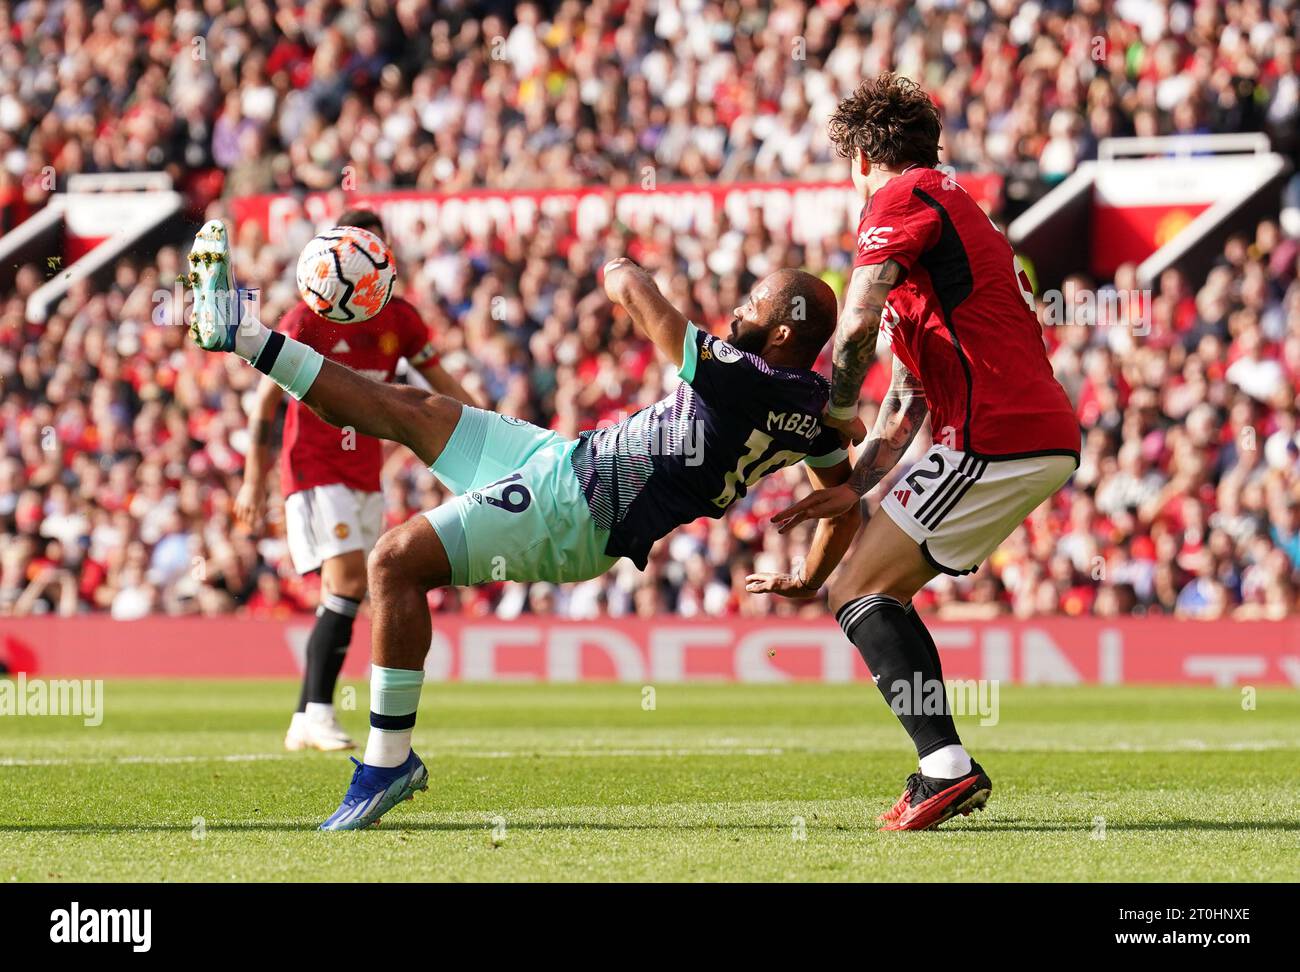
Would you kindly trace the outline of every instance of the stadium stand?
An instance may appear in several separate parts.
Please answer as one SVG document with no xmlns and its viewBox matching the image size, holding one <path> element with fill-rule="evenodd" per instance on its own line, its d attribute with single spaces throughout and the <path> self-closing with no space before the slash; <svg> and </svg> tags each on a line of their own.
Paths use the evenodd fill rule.
<svg viewBox="0 0 1300 972">
<path fill-rule="evenodd" d="M 925 83 L 944 113 L 946 163 L 1044 187 L 1062 179 L 1107 136 L 1266 130 L 1277 150 L 1295 156 L 1300 106 L 1295 7 L 1265 0 L 1227 4 L 1121 0 L 1073 5 L 989 0 L 976 15 L 936 2 L 663 2 L 484 3 L 476 20 L 456 3 L 140 3 L 24 2 L 0 6 L 0 230 L 20 224 L 76 173 L 169 170 L 196 214 L 223 214 L 230 198 L 272 190 L 334 190 L 345 172 L 364 188 L 446 190 L 636 184 L 649 168 L 661 183 L 843 178 L 824 131 L 829 110 L 865 75 L 892 68 Z M 1072 485 L 1028 521 L 975 576 L 938 579 L 925 594 L 941 618 L 1158 613 L 1190 618 L 1279 618 L 1291 611 L 1300 574 L 1300 294 L 1296 207 L 1280 203 L 1278 216 L 1231 240 L 1204 280 L 1167 271 L 1151 295 L 1151 332 L 1136 338 L 1107 327 L 1045 327 L 1056 371 L 1079 408 L 1084 462 Z M 314 607 L 315 589 L 292 574 L 273 508 L 268 536 L 248 537 L 230 518 L 247 445 L 245 411 L 254 372 L 193 351 L 182 327 L 154 326 L 155 294 L 178 276 L 182 255 L 167 247 L 155 258 L 122 261 L 109 285 L 80 281 L 42 325 L 27 320 L 24 301 L 46 279 L 47 267 L 23 266 L 0 306 L 0 613 L 220 614 L 275 617 Z M 838 236 L 805 243 L 723 224 L 715 239 L 614 228 L 590 243 L 547 224 L 528 239 L 448 236 L 417 252 L 395 239 L 405 293 L 425 314 L 453 371 L 494 408 L 571 434 L 659 398 L 675 379 L 624 319 L 614 319 L 595 282 L 599 266 L 624 253 L 659 271 L 671 300 L 714 329 L 753 280 L 777 265 L 805 266 L 841 284 L 853 246 Z M 610 576 L 563 590 L 512 585 L 433 595 L 435 609 L 472 615 L 751 615 L 824 609 L 744 595 L 750 569 L 781 569 L 804 551 L 809 532 L 778 537 L 765 519 L 806 488 L 797 469 L 767 480 L 725 521 L 700 521 L 660 545 L 644 575 L 625 563 Z M 293 250 L 244 233 L 237 243 L 243 283 L 261 285 L 269 321 L 293 302 Z M 437 482 L 404 451 L 392 450 L 386 466 L 389 523 L 397 523 L 443 498 Z M 1108 282 L 1073 276 L 1070 287 L 1123 286 L 1129 266 Z M 880 364 L 866 388 L 878 398 L 887 364 Z"/>
</svg>

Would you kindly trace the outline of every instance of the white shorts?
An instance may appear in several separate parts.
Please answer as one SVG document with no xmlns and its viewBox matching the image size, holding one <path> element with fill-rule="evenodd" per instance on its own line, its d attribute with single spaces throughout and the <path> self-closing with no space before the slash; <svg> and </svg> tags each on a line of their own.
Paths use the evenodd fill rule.
<svg viewBox="0 0 1300 972">
<path fill-rule="evenodd" d="M 332 484 L 299 491 L 288 496 L 285 501 L 286 531 L 289 550 L 296 572 L 304 575 L 318 570 L 326 559 L 354 551 L 369 552 L 382 532 L 384 507 L 382 493 L 361 491 L 339 484 Z"/>
<path fill-rule="evenodd" d="M 1000 545 L 1033 510 L 1065 484 L 1077 468 L 1074 456 L 1053 454 L 1017 459 L 983 459 L 936 444 L 893 486 L 881 504 L 882 511 L 918 544 L 927 560 L 937 570 L 952 575 L 969 574 Z"/>
</svg>

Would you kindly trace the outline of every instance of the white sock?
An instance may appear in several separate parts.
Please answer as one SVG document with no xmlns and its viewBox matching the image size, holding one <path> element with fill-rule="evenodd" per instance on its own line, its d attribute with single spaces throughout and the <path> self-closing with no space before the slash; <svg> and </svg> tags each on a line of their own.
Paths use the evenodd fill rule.
<svg viewBox="0 0 1300 972">
<path fill-rule="evenodd" d="M 961 744 L 950 744 L 920 759 L 920 771 L 924 776 L 940 779 L 955 779 L 969 773 L 971 769 L 971 758 Z"/>
<path fill-rule="evenodd" d="M 332 703 L 325 703 L 307 702 L 305 709 L 305 714 L 308 719 L 315 722 L 327 723 L 333 721 L 335 717 L 335 710 Z"/>
<path fill-rule="evenodd" d="M 235 336 L 235 353 L 251 363 L 255 360 L 265 345 L 271 330 L 256 320 L 245 319 L 236 329 Z"/>
<path fill-rule="evenodd" d="M 370 704 L 371 726 L 363 761 L 367 765 L 389 768 L 400 766 L 411 753 L 413 729 L 424 677 L 423 670 L 394 669 L 372 664 L 370 680 Z"/>
<path fill-rule="evenodd" d="M 411 752 L 413 730 L 383 730 L 371 727 L 369 732 L 363 760 L 366 765 L 389 768 L 396 767 L 405 762 Z"/>
</svg>

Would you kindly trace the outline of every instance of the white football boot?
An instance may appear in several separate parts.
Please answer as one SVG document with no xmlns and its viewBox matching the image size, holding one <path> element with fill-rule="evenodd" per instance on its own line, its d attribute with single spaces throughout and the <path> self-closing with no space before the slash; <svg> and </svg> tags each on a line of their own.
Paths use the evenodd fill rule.
<svg viewBox="0 0 1300 972">
<path fill-rule="evenodd" d="M 320 720 L 311 718 L 304 712 L 298 712 L 293 715 L 290 726 L 285 738 L 285 748 L 290 751 L 299 751 L 311 749 L 328 752 L 354 749 L 357 745 L 335 718 Z"/>
</svg>

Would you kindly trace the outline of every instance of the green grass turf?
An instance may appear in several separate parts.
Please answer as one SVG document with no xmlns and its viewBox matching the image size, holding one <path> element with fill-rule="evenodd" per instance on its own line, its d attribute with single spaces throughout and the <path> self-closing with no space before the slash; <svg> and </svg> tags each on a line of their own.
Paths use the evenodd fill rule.
<svg viewBox="0 0 1300 972">
<path fill-rule="evenodd" d="M 925 834 L 880 833 L 872 818 L 893 801 L 914 764 L 906 738 L 870 685 L 659 686 L 654 711 L 643 710 L 640 685 L 429 685 L 424 693 L 415 742 L 431 773 L 431 788 L 368 832 L 325 834 L 313 830 L 343 795 L 352 768 L 343 754 L 285 754 L 279 747 L 295 688 L 284 682 L 107 681 L 103 726 L 86 729 L 77 718 L 0 716 L 0 881 L 108 880 L 680 880 L 879 881 L 1124 880 L 1298 880 L 1300 867 L 1300 692 L 1260 690 L 1255 710 L 1243 709 L 1239 690 L 1155 688 L 1003 688 L 997 726 L 959 719 L 966 742 L 994 778 L 989 809 Z M 365 687 L 358 687 L 361 710 L 343 712 L 344 723 L 363 739 Z"/>
</svg>

